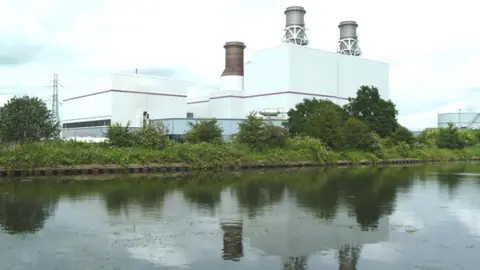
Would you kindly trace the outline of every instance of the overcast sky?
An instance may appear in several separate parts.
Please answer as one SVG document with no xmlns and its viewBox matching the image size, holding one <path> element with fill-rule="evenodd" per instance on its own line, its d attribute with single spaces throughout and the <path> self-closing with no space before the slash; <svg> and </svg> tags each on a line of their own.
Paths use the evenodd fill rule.
<svg viewBox="0 0 480 270">
<path fill-rule="evenodd" d="M 239 40 L 247 44 L 247 56 L 252 51 L 280 43 L 284 21 L 284 8 L 290 5 L 303 5 L 307 10 L 306 21 L 311 47 L 335 51 L 338 37 L 338 23 L 343 20 L 356 20 L 359 24 L 358 34 L 364 58 L 390 62 L 390 96 L 399 109 L 401 123 L 413 129 L 436 125 L 436 112 L 461 109 L 480 96 L 480 35 L 476 35 L 475 20 L 478 10 L 474 0 L 440 1 L 416 1 L 346 0 L 342 1 L 308 0 L 204 0 L 200 1 L 188 0 L 163 1 L 159 0 L 85 0 L 81 1 L 61 0 L 0 0 L 0 94 L 34 94 L 47 99 L 50 93 L 46 87 L 55 72 L 64 87 L 60 99 L 90 90 L 87 78 L 103 72 L 140 70 L 195 81 L 200 87 L 209 88 L 217 84 L 224 61 L 224 41 Z"/>
</svg>

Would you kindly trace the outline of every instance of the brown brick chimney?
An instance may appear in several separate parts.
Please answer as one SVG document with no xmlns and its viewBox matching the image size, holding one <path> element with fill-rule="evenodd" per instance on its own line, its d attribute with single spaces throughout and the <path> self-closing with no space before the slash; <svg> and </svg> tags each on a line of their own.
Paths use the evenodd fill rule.
<svg viewBox="0 0 480 270">
<path fill-rule="evenodd" d="M 243 42 L 239 42 L 233 41 L 235 42 L 228 42 L 224 45 L 225 51 L 225 68 L 221 76 L 244 76 L 244 51 L 246 46 Z"/>
</svg>

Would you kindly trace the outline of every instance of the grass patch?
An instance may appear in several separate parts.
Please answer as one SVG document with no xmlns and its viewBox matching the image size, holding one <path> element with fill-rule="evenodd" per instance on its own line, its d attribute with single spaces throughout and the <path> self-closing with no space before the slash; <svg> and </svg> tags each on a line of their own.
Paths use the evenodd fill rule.
<svg viewBox="0 0 480 270">
<path fill-rule="evenodd" d="M 466 160 L 480 157 L 480 147 L 475 146 L 459 150 L 450 150 L 433 148 L 429 149 L 419 149 L 407 150 L 394 148 L 384 149 L 378 154 L 355 151 L 338 152 L 328 151 L 319 141 L 309 138 L 296 138 L 290 140 L 285 147 L 259 150 L 252 150 L 242 144 L 226 143 L 200 143 L 196 144 L 186 143 L 181 144 L 171 143 L 161 150 L 155 149 L 124 147 L 113 147 L 103 143 L 89 143 L 70 141 L 54 141 L 0 146 L 0 165 L 9 168 L 52 167 L 70 165 L 105 164 L 127 165 L 132 164 L 169 164 L 178 163 L 191 165 L 200 169 L 209 167 L 226 166 L 239 166 L 247 164 L 256 165 L 274 165 L 306 162 L 320 164 L 335 164 L 336 160 L 349 161 L 355 164 L 363 160 L 367 160 L 374 163 L 381 159 L 415 158 L 427 161 L 443 161 Z"/>
</svg>

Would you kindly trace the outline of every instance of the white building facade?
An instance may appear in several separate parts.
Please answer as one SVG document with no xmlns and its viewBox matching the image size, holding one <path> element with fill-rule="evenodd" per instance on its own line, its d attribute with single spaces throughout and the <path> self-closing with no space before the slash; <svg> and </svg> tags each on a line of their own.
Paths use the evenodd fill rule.
<svg viewBox="0 0 480 270">
<path fill-rule="evenodd" d="M 186 109 L 186 96 L 187 82 L 177 80 L 133 74 L 111 74 L 101 78 L 102 83 L 98 85 L 98 89 L 84 95 L 68 98 L 63 101 L 62 119 L 63 137 L 102 137 L 103 133 L 110 124 L 117 123 L 124 125 L 128 124 L 132 127 L 140 127 L 144 120 L 144 113 L 150 119 L 158 119 L 178 117 L 185 117 Z"/>
<path fill-rule="evenodd" d="M 118 123 L 136 128 L 141 126 L 147 114 L 148 119 L 164 123 L 170 135 L 181 136 L 189 129 L 188 122 L 196 122 L 203 119 L 217 118 L 224 131 L 225 139 L 238 132 L 238 124 L 252 112 L 270 112 L 269 120 L 275 125 L 280 125 L 287 117 L 286 113 L 306 98 L 328 99 L 340 105 L 346 104 L 349 97 L 354 97 L 358 89 L 363 85 L 374 86 L 378 88 L 383 99 L 389 99 L 389 68 L 388 64 L 359 57 L 328 52 L 294 44 L 283 44 L 276 47 L 255 52 L 251 60 L 244 65 L 244 75 L 229 75 L 220 77 L 221 86 L 218 91 L 214 91 L 205 96 L 187 97 L 188 82 L 178 80 L 134 74 L 111 74 L 102 78 L 96 89 L 84 95 L 68 98 L 63 101 L 62 122 L 64 137 L 101 137 L 110 124 Z"/>
<path fill-rule="evenodd" d="M 266 110 L 278 110 L 285 113 L 306 98 L 315 98 L 328 99 L 340 105 L 346 104 L 349 97 L 354 97 L 361 85 L 376 86 L 379 90 L 383 99 L 389 99 L 389 64 L 352 56 L 323 51 L 293 44 L 283 44 L 276 47 L 253 53 L 252 61 L 245 63 L 244 90 L 223 90 L 211 93 L 207 96 L 187 98 L 187 109 L 194 117 L 205 118 L 215 117 L 220 118 L 243 118 L 251 112 Z"/>
</svg>

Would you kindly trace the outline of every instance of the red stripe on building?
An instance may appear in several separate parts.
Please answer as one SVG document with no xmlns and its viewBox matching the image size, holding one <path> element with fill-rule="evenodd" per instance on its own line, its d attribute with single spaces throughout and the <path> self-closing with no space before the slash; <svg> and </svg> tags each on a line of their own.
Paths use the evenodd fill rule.
<svg viewBox="0 0 480 270">
<path fill-rule="evenodd" d="M 162 93 L 150 92 L 138 91 L 120 90 L 116 89 L 112 89 L 110 90 L 102 91 L 88 94 L 74 97 L 65 99 L 62 101 L 68 101 L 97 95 L 110 92 L 124 93 L 137 94 L 151 95 L 160 96 L 179 97 L 183 97 L 185 98 L 188 96 L 184 95 L 174 94 Z"/>
<path fill-rule="evenodd" d="M 285 94 L 290 94 L 301 95 L 317 97 L 327 98 L 331 98 L 344 100 L 348 100 L 348 98 L 341 97 L 330 95 L 319 94 L 302 92 L 292 91 L 283 91 L 281 92 L 275 92 L 260 94 L 244 96 L 229 95 L 219 96 L 208 98 L 211 99 L 234 98 L 244 98 L 242 99 L 249 98 L 253 98 L 258 97 L 269 96 Z M 194 104 L 207 102 L 210 100 L 200 100 L 202 101 L 197 101 L 189 102 L 186 104 Z"/>
</svg>

